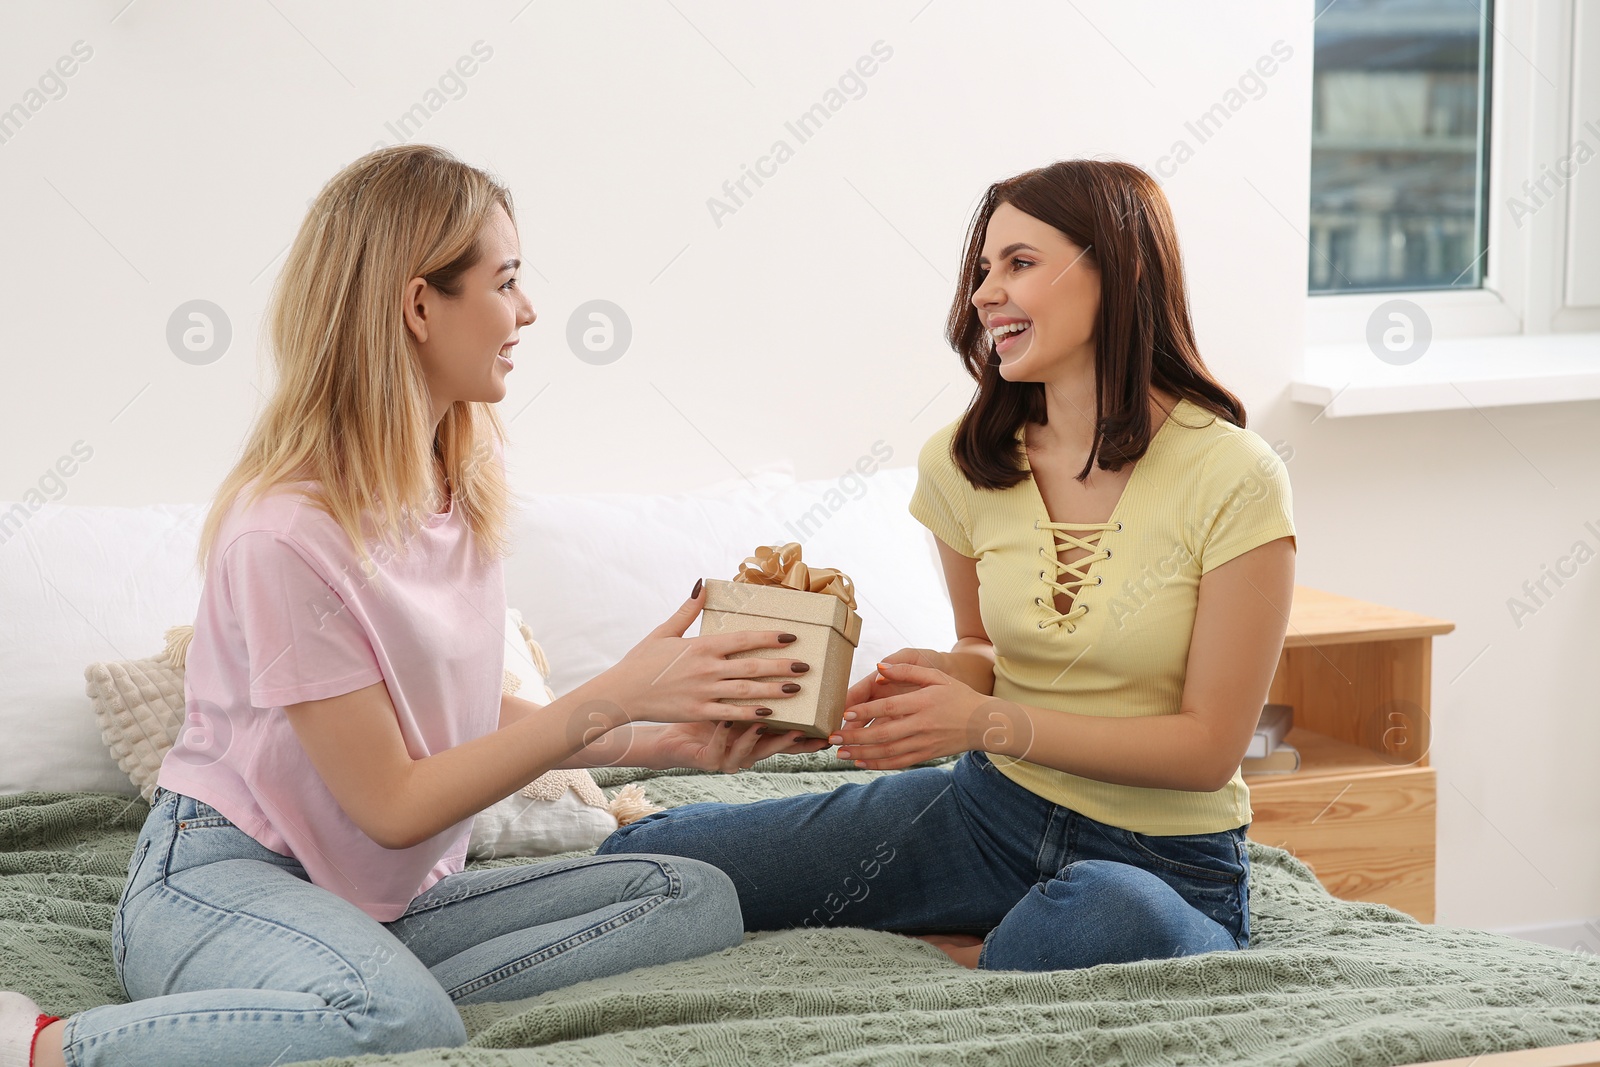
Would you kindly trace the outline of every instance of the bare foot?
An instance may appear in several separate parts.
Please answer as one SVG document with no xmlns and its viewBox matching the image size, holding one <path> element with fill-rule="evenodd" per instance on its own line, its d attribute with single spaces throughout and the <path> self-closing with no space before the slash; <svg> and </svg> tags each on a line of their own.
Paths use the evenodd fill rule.
<svg viewBox="0 0 1600 1067">
<path fill-rule="evenodd" d="M 979 956 L 983 943 L 983 939 L 974 935 L 960 934 L 930 934 L 928 935 L 914 935 L 917 939 L 922 940 L 940 949 L 955 962 L 970 969 L 977 969 Z"/>
</svg>

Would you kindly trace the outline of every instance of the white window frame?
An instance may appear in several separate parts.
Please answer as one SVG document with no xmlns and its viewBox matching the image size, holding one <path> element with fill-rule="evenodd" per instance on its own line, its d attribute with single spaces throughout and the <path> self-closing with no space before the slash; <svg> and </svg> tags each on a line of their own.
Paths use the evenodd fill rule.
<svg viewBox="0 0 1600 1067">
<path fill-rule="evenodd" d="M 1500 0 L 1494 5 L 1491 50 L 1488 173 L 1488 261 L 1481 289 L 1396 291 L 1308 295 L 1305 354 L 1291 387 L 1291 398 L 1320 406 L 1330 416 L 1600 398 L 1600 307 L 1566 307 L 1570 183 L 1517 227 L 1508 206 L 1526 182 L 1567 155 L 1579 132 L 1574 121 L 1574 68 L 1582 30 L 1595 40 L 1598 27 L 1581 25 L 1575 0 Z M 1418 362 L 1398 367 L 1376 359 L 1365 343 L 1367 320 L 1382 302 L 1404 298 L 1422 307 L 1431 324 L 1433 342 Z M 1588 79 L 1600 78 L 1600 48 L 1583 59 Z M 1593 342 L 1593 374 L 1582 356 Z M 1600 18 L 1591 5 L 1586 19 Z"/>
</svg>

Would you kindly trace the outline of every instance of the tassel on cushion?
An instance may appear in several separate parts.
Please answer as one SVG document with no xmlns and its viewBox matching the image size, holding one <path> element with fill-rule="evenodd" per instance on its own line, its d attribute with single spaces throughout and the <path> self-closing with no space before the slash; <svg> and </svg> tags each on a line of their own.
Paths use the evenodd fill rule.
<svg viewBox="0 0 1600 1067">
<path fill-rule="evenodd" d="M 607 805 L 607 809 L 617 820 L 619 827 L 624 826 L 645 816 L 666 809 L 649 801 L 645 794 L 641 783 L 633 782 L 623 786 Z"/>
<path fill-rule="evenodd" d="M 547 657 L 542 647 L 533 636 L 531 628 L 521 620 L 519 612 L 517 618 L 517 625 L 519 632 L 529 648 L 530 656 L 545 682 L 543 686 L 547 702 L 554 702 L 556 695 L 553 689 L 548 683 L 550 668 Z"/>
<path fill-rule="evenodd" d="M 183 624 L 168 628 L 164 634 L 166 646 L 162 656 L 170 667 L 177 670 L 184 669 L 187 651 L 194 635 L 193 625 Z"/>
</svg>

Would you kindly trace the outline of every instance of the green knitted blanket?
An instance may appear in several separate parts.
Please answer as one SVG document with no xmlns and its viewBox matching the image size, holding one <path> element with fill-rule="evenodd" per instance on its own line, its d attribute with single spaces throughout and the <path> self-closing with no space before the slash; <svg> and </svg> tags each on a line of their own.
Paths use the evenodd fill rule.
<svg viewBox="0 0 1600 1067">
<path fill-rule="evenodd" d="M 972 972 L 917 939 L 858 929 L 803 929 L 747 935 L 743 945 L 709 956 L 576 985 L 522 1001 L 461 1007 L 471 1043 L 460 1049 L 318 1061 L 321 1067 L 363 1064 L 581 1065 L 914 1064 L 1261 1064 L 1392 1065 L 1600 1039 L 1600 960 L 1468 928 L 1423 925 L 1387 906 L 1337 901 L 1289 852 L 1250 842 L 1252 944 L 1245 950 L 1047 973 Z M 142 800 L 101 793 L 31 792 L 0 796 L 0 988 L 24 991 L 59 1016 L 124 999 L 112 968 L 109 933 L 135 838 L 149 810 Z M 643 780 L 651 798 L 667 807 L 702 800 L 742 801 L 821 790 L 891 772 L 859 771 L 825 753 L 774 757 L 736 776 L 612 769 L 595 772 L 606 791 Z M 469 865 L 474 868 L 541 860 L 501 859 Z"/>
</svg>

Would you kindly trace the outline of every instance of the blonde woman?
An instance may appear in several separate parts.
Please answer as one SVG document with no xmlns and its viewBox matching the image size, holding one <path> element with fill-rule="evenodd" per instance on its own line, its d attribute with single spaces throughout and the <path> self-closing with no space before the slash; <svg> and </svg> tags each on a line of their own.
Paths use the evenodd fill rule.
<svg viewBox="0 0 1600 1067">
<path fill-rule="evenodd" d="M 165 759 L 112 927 L 114 966 L 130 1000 L 57 1020 L 20 993 L 0 993 L 0 1067 L 39 1065 L 207 1067 L 291 1062 L 464 1044 L 458 1004 L 523 998 L 572 983 L 721 950 L 741 941 L 743 928 L 734 886 L 714 865 L 671 856 L 608 857 L 464 871 L 471 817 L 551 768 L 626 764 L 733 771 L 777 752 L 813 751 L 826 743 L 755 729 L 770 707 L 716 703 L 722 697 L 784 700 L 803 682 L 804 662 L 729 656 L 795 640 L 772 630 L 685 638 L 702 605 L 701 588 L 611 669 L 545 707 L 501 695 L 507 496 L 495 402 L 503 398 L 519 331 L 536 317 L 519 284 L 519 244 L 509 192 L 490 176 L 429 145 L 380 149 L 347 167 L 322 190 L 303 223 L 278 282 L 270 321 L 279 382 L 201 531 L 203 590 L 186 668 L 187 727 Z"/>
<path fill-rule="evenodd" d="M 959 641 L 949 651 L 903 648 L 851 689 L 837 755 L 864 769 L 889 770 L 959 753 L 952 768 L 916 768 L 827 792 L 751 803 L 686 805 L 621 826 L 598 853 L 676 854 L 721 865 L 735 881 L 749 930 L 846 924 L 916 935 L 967 967 L 1025 971 L 1067 969 L 1248 947 L 1250 795 L 1239 768 L 1268 692 L 1287 628 L 1296 558 L 1290 487 L 1283 461 L 1246 423 L 1243 405 L 1210 375 L 1195 343 L 1174 222 L 1160 186 L 1136 166 L 1070 159 L 993 184 L 973 219 L 946 335 L 979 387 L 968 410 L 925 442 L 910 512 L 938 538 Z"/>
</svg>

